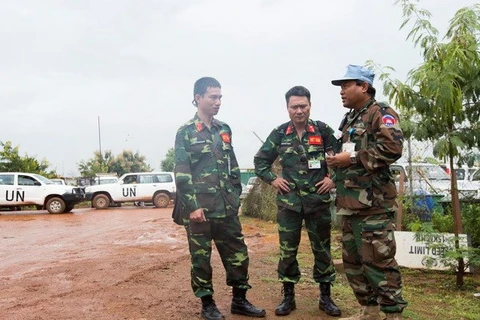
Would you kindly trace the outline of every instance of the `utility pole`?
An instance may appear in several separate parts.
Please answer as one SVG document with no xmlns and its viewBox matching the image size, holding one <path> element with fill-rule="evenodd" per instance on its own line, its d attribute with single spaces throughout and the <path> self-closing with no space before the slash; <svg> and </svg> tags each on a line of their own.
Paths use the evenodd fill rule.
<svg viewBox="0 0 480 320">
<path fill-rule="evenodd" d="M 101 140 L 100 122 L 100 116 L 98 116 L 98 132 L 99 146 L 99 150 L 101 158 L 103 159 L 102 153 Z"/>
</svg>

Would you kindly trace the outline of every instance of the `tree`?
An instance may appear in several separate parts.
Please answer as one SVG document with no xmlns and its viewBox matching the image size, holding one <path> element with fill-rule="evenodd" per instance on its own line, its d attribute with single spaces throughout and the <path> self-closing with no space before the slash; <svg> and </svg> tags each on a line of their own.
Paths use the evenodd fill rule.
<svg viewBox="0 0 480 320">
<path fill-rule="evenodd" d="M 428 19 L 432 16 L 428 11 L 419 8 L 409 0 L 397 0 L 396 5 L 400 4 L 403 10 L 404 21 L 399 29 L 403 29 L 412 20 L 413 26 L 407 37 L 422 49 L 424 63 L 409 72 L 406 83 L 396 80 L 391 80 L 388 72 L 382 71 L 380 77 L 384 82 L 384 92 L 402 112 L 404 121 L 412 131 L 412 136 L 421 141 L 434 141 L 434 155 L 443 160 L 448 160 L 451 174 L 452 210 L 454 219 L 456 238 L 462 231 L 462 222 L 460 213 L 454 164 L 454 158 L 464 162 L 463 154 L 466 150 L 480 147 L 480 130 L 478 121 L 480 114 L 480 58 L 478 37 L 480 33 L 480 3 L 458 10 L 450 22 L 449 28 L 441 42 L 438 37 L 438 30 L 433 27 Z M 463 281 L 464 260 L 459 257 L 458 262 L 457 285 L 462 287 Z M 457 240 L 455 249 L 459 249 Z"/>
<path fill-rule="evenodd" d="M 82 176 L 92 178 L 98 173 L 115 173 L 120 176 L 126 173 L 135 172 L 147 172 L 152 170 L 149 165 L 145 163 L 146 157 L 138 153 L 138 151 L 135 153 L 129 150 L 123 150 L 121 153 L 114 157 L 111 151 L 107 150 L 104 155 L 101 155 L 99 151 L 94 151 L 94 157 L 87 160 L 82 160 L 79 164 L 78 169 Z"/>
<path fill-rule="evenodd" d="M 92 178 L 96 176 L 97 173 L 109 173 L 112 166 L 113 160 L 113 156 L 111 151 L 107 150 L 103 156 L 99 151 L 94 151 L 94 157 L 85 161 L 83 159 L 79 164 L 78 169 L 82 177 L 88 177 Z"/>
<path fill-rule="evenodd" d="M 165 157 L 166 158 L 161 161 L 161 170 L 163 171 L 170 172 L 174 171 L 175 163 L 175 153 L 174 148 L 170 148 L 167 152 Z"/>
<path fill-rule="evenodd" d="M 53 178 L 57 176 L 56 172 L 54 170 L 46 171 L 50 165 L 47 160 L 43 159 L 42 160 L 38 160 L 26 154 L 23 157 L 19 155 L 19 146 L 13 147 L 11 141 L 4 142 L 0 142 L 0 146 L 4 148 L 0 153 L 0 172 L 18 172 L 35 173 L 43 175 L 50 178 Z"/>
<path fill-rule="evenodd" d="M 122 153 L 118 154 L 114 159 L 111 167 L 110 172 L 116 172 L 120 176 L 126 173 L 135 172 L 145 172 L 152 171 L 152 169 L 146 162 L 146 157 L 138 153 L 138 151 L 134 153 L 129 150 L 123 150 Z"/>
</svg>

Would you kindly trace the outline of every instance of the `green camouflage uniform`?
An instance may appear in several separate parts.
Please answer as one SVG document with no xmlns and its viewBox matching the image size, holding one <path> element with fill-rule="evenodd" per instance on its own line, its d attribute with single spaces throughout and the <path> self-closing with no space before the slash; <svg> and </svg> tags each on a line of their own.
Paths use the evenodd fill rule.
<svg viewBox="0 0 480 320">
<path fill-rule="evenodd" d="M 230 126 L 213 118 L 211 129 L 204 125 L 196 113 L 194 118 L 183 125 L 177 132 L 175 144 L 175 176 L 177 189 L 183 208 L 183 221 L 187 233 L 192 264 L 191 271 L 191 282 L 193 291 L 197 297 L 213 295 L 211 257 L 213 239 L 226 270 L 227 285 L 243 289 L 249 289 L 248 278 L 248 267 L 249 261 L 248 254 L 238 217 L 238 211 L 240 204 L 239 198 L 241 191 L 240 172 L 231 142 L 232 133 Z M 208 221 L 203 223 L 191 223 L 188 218 L 189 213 L 202 208 Z"/>
<path fill-rule="evenodd" d="M 380 304 L 382 311 L 389 313 L 400 312 L 408 305 L 402 298 L 402 284 L 401 275 L 395 258 L 396 246 L 394 235 L 397 206 L 396 199 L 397 192 L 393 177 L 388 166 L 402 156 L 403 134 L 400 127 L 399 117 L 393 109 L 372 99 L 367 102 L 358 112 L 352 111 L 346 114 L 340 128 L 342 132 L 342 143 L 350 141 L 354 143 L 357 154 L 357 163 L 344 168 L 337 168 L 335 177 L 337 197 L 336 202 L 337 214 L 342 216 L 343 263 L 347 277 L 360 305 L 376 305 Z"/>
<path fill-rule="evenodd" d="M 278 214 L 277 218 L 280 248 L 280 256 L 278 266 L 278 276 L 281 282 L 288 282 L 297 283 L 301 277 L 297 259 L 297 254 L 300 241 L 302 224 L 304 219 L 314 257 L 313 277 L 316 282 L 332 282 L 335 278 L 335 271 L 332 261 L 330 251 L 331 219 L 330 204 L 332 200 L 329 193 L 323 194 L 315 193 L 319 189 L 314 185 L 325 178 L 328 172 L 325 160 L 325 146 L 333 146 L 336 142 L 333 129 L 322 123 L 316 122 L 309 119 L 306 131 L 300 140 L 292 123 L 288 122 L 274 129 L 269 136 L 254 158 L 255 174 L 267 183 L 275 180 L 276 176 L 272 171 L 272 165 L 278 156 L 282 169 L 282 175 L 289 183 L 291 192 L 283 194 L 277 193 Z M 318 160 L 321 168 L 309 169 L 312 160 Z M 324 128 L 319 132 L 319 126 Z"/>
</svg>

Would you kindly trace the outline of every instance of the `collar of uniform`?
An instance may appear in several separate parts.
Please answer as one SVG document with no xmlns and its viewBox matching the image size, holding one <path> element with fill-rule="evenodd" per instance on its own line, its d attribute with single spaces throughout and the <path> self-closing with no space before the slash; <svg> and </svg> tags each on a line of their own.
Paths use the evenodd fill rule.
<svg viewBox="0 0 480 320">
<path fill-rule="evenodd" d="M 314 122 L 310 119 L 308 119 L 307 122 L 306 131 L 310 133 L 314 133 L 315 131 L 315 126 Z M 290 122 L 288 125 L 285 130 L 285 134 L 288 135 L 293 133 L 294 131 L 294 126 L 292 121 L 290 121 Z"/>
<path fill-rule="evenodd" d="M 353 109 L 353 114 L 354 116 L 358 114 L 360 114 L 366 111 L 376 100 L 372 98 L 373 99 L 370 99 L 360 108 L 358 112 Z"/>
<path fill-rule="evenodd" d="M 194 118 L 193 121 L 198 132 L 200 132 L 207 127 L 199 117 L 197 113 L 196 113 Z M 212 118 L 212 127 L 220 128 L 220 123 L 216 119 Z"/>
</svg>

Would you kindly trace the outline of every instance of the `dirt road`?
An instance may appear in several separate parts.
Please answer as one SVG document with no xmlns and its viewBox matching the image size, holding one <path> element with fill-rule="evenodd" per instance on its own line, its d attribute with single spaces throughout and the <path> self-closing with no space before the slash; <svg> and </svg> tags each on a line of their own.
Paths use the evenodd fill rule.
<svg viewBox="0 0 480 320">
<path fill-rule="evenodd" d="M 200 319 L 200 303 L 191 292 L 189 276 L 190 265 L 184 229 L 171 221 L 171 207 L 164 209 L 149 207 L 123 207 L 99 211 L 92 209 L 74 209 L 72 214 L 51 215 L 44 211 L 0 212 L 0 238 L 2 242 L 0 252 L 0 319 Z M 267 319 L 275 318 L 274 309 L 281 299 L 278 283 L 274 283 L 276 278 L 276 261 L 264 258 L 277 250 L 275 231 L 265 235 L 261 229 L 254 226 L 243 226 L 251 257 L 250 276 L 253 289 L 248 292 L 248 299 L 267 310 Z M 224 272 L 215 249 L 213 254 L 215 298 L 218 306 L 227 319 L 245 319 L 245 317 L 231 315 L 229 309 L 231 298 L 230 288 L 225 285 Z M 320 319 L 313 291 L 310 299 L 303 299 L 297 302 L 299 309 L 288 319 Z M 301 287 L 296 294 L 302 295 Z"/>
</svg>

